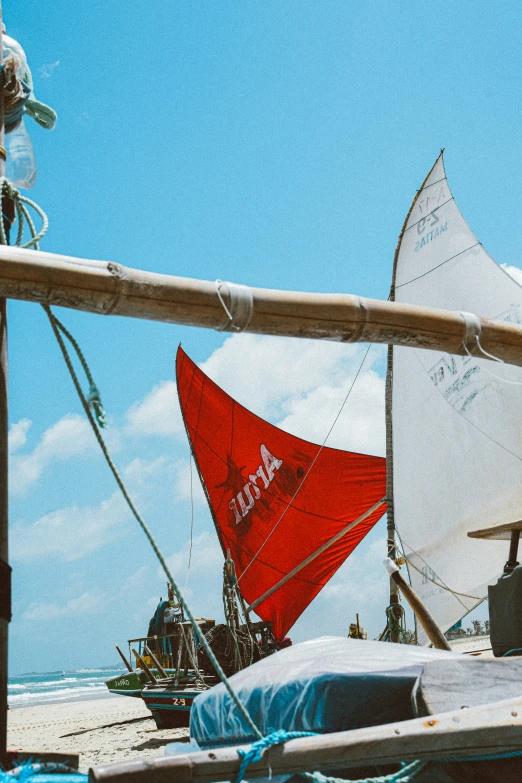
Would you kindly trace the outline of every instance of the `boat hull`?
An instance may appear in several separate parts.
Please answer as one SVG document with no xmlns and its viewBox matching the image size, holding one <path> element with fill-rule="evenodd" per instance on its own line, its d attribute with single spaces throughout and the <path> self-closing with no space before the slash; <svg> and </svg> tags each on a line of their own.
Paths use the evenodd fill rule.
<svg viewBox="0 0 522 783">
<path fill-rule="evenodd" d="M 159 684 L 146 686 L 141 693 L 144 703 L 151 712 L 158 729 L 185 727 L 189 727 L 191 709 L 194 699 L 206 689 L 193 685 L 179 686 Z"/>
<path fill-rule="evenodd" d="M 105 683 L 110 693 L 133 697 L 140 697 L 144 687 L 149 681 L 145 672 L 141 671 L 125 672 L 108 680 Z M 175 670 L 166 669 L 168 676 L 175 676 Z M 158 678 L 162 676 L 156 670 L 152 670 L 154 675 Z"/>
</svg>

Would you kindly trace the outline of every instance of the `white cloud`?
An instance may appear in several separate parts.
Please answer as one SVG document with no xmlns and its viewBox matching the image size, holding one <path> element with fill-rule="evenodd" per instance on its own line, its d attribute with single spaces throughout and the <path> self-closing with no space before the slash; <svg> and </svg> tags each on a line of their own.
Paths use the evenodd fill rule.
<svg viewBox="0 0 522 783">
<path fill-rule="evenodd" d="M 30 420 L 25 418 L 11 425 L 8 436 L 8 446 L 9 454 L 13 454 L 19 449 L 24 446 L 27 441 L 27 434 L 32 424 Z"/>
<path fill-rule="evenodd" d="M 81 455 L 95 447 L 95 441 L 89 424 L 86 419 L 78 415 L 66 415 L 45 431 L 32 452 L 22 455 L 15 454 L 10 460 L 10 489 L 15 494 L 22 494 L 41 477 L 44 470 L 56 461 L 65 460 Z M 25 442 L 30 423 L 23 419 L 11 428 L 13 435 L 15 449 L 20 448 Z"/>
<path fill-rule="evenodd" d="M 261 417 L 268 419 L 282 428 L 305 439 L 321 443 L 340 409 L 366 350 L 363 346 L 319 341 L 241 334 L 229 337 L 201 366 L 202 370 L 232 397 Z M 373 346 L 347 403 L 328 441 L 329 446 L 377 454 L 384 454 L 384 380 L 371 368 L 384 354 L 383 347 Z M 153 389 L 142 401 L 132 406 L 127 415 L 127 431 L 132 434 L 149 435 L 181 435 L 184 431 L 174 381 L 164 381 Z M 188 474 L 186 473 L 177 490 L 177 498 L 187 499 Z"/>
<path fill-rule="evenodd" d="M 179 405 L 175 381 L 163 381 L 152 389 L 150 393 L 141 401 L 132 406 L 127 414 L 127 431 L 134 435 L 159 435 L 170 436 L 180 434 L 184 430 Z"/>
<path fill-rule="evenodd" d="M 57 61 L 50 63 L 45 64 L 41 66 L 38 70 L 39 75 L 43 78 L 50 78 L 54 73 L 61 63 L 58 59 Z"/>
<path fill-rule="evenodd" d="M 23 613 L 21 619 L 27 621 L 47 621 L 59 619 L 66 617 L 77 617 L 78 615 L 93 614 L 97 613 L 105 608 L 106 600 L 105 594 L 99 588 L 94 590 L 85 592 L 76 598 L 68 600 L 66 604 L 60 606 L 55 603 L 31 603 Z"/>
<path fill-rule="evenodd" d="M 51 557 L 65 561 L 72 561 L 80 559 L 90 554 L 118 536 L 120 526 L 130 517 L 130 511 L 119 489 L 111 497 L 96 506 L 73 506 L 48 513 L 30 525 L 18 522 L 13 525 L 10 535 L 10 552 L 12 559 L 28 561 Z"/>
<path fill-rule="evenodd" d="M 243 405 L 263 417 L 269 418 L 281 428 L 307 440 L 322 443 L 341 407 L 367 348 L 360 346 L 310 340 L 299 340 L 242 334 L 229 337 L 202 366 L 203 371 Z M 384 381 L 371 368 L 372 364 L 383 356 L 383 348 L 373 346 L 344 408 L 327 442 L 328 446 L 377 454 L 384 454 Z"/>
<path fill-rule="evenodd" d="M 161 456 L 151 460 L 146 460 L 138 457 L 133 459 L 122 471 L 125 480 L 130 482 L 135 490 L 143 490 L 146 492 L 159 482 L 172 481 L 175 467 L 173 463 L 165 456 Z"/>
</svg>

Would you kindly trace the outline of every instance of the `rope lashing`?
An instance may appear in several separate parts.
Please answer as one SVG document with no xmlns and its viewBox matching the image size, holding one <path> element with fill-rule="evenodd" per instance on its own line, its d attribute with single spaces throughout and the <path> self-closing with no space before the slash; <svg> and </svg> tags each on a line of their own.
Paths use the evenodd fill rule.
<svg viewBox="0 0 522 783">
<path fill-rule="evenodd" d="M 253 296 L 252 289 L 247 286 L 226 282 L 218 279 L 216 282 L 216 293 L 227 317 L 223 325 L 217 327 L 217 331 L 242 332 L 247 328 L 251 320 L 253 312 Z"/>
<path fill-rule="evenodd" d="M 415 761 L 396 772 L 382 776 L 371 777 L 355 780 L 346 780 L 342 778 L 326 776 L 319 772 L 309 773 L 300 773 L 300 775 L 310 781 L 314 781 L 314 783 L 409 783 L 426 767 L 426 762 L 419 761 Z"/>
<path fill-rule="evenodd" d="M 247 769 L 250 764 L 260 761 L 264 751 L 272 746 L 282 744 L 289 740 L 313 736 L 317 736 L 315 732 L 295 731 L 288 731 L 281 729 L 261 738 L 252 744 L 248 751 L 241 748 L 237 751 L 242 760 L 238 774 L 235 783 L 241 783 Z"/>
<path fill-rule="evenodd" d="M 47 232 L 48 226 L 48 217 L 42 208 L 35 202 L 24 195 L 8 181 L 6 177 L 0 177 L 0 192 L 2 195 L 2 200 L 6 198 L 14 201 L 18 222 L 18 231 L 15 245 L 22 248 L 30 248 L 39 249 L 39 242 Z M 0 244 L 9 245 L 4 227 L 3 220 L 0 220 Z M 42 225 L 38 232 L 28 208 L 33 209 L 37 214 L 41 220 Z M 23 237 L 25 224 L 26 224 L 32 237 L 23 244 Z"/>
</svg>

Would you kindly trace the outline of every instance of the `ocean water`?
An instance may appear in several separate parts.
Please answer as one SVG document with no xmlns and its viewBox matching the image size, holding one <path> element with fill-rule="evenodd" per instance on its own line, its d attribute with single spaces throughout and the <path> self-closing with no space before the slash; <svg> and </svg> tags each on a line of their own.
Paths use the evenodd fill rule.
<svg viewBox="0 0 522 783">
<path fill-rule="evenodd" d="M 114 666 L 95 669 L 81 669 L 74 671 L 39 673 L 30 673 L 9 677 L 8 684 L 8 701 L 10 709 L 29 706 L 112 697 L 105 684 L 106 680 L 122 672 L 122 666 Z"/>
</svg>

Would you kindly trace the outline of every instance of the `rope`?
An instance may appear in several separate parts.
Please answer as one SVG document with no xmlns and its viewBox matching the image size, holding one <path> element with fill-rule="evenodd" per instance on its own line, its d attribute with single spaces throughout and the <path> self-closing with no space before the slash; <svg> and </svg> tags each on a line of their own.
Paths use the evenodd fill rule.
<svg viewBox="0 0 522 783">
<path fill-rule="evenodd" d="M 94 411 L 98 426 L 103 429 L 107 427 L 107 421 L 105 412 L 102 403 L 100 393 L 96 385 L 84 356 L 76 340 L 66 328 L 52 312 L 48 306 L 42 305 L 52 323 L 67 337 L 74 349 L 81 363 L 89 382 L 89 393 L 87 399 L 88 404 Z"/>
<path fill-rule="evenodd" d="M 39 249 L 38 244 L 48 230 L 48 217 L 41 207 L 32 200 L 27 197 L 22 195 L 15 187 L 10 184 L 6 177 L 0 177 L 0 192 L 3 198 L 11 199 L 14 202 L 18 219 L 18 234 L 15 244 L 22 248 L 30 248 Z M 31 208 L 38 214 L 42 222 L 41 230 L 37 232 L 32 218 L 26 206 Z M 9 244 L 6 234 L 3 220 L 0 220 L 0 244 L 7 245 Z M 25 243 L 22 243 L 24 228 L 24 219 L 31 233 L 31 239 Z"/>
<path fill-rule="evenodd" d="M 415 761 L 396 772 L 388 775 L 367 778 L 356 780 L 346 780 L 342 778 L 326 776 L 319 772 L 309 773 L 300 773 L 301 776 L 317 783 L 408 783 L 414 779 L 415 776 L 425 768 L 427 762 Z"/>
<path fill-rule="evenodd" d="M 407 644 L 411 643 L 404 626 L 405 609 L 399 604 L 390 604 L 386 609 L 387 624 L 385 630 L 380 634 L 379 641 L 389 642 L 393 635 L 397 635 L 401 641 L 399 643 Z M 398 619 L 395 615 L 395 609 L 399 608 L 400 612 L 400 616 Z"/>
<path fill-rule="evenodd" d="M 488 599 L 486 598 L 482 598 L 466 594 L 456 591 L 445 585 L 431 578 L 415 565 L 412 561 L 408 559 L 403 555 L 406 563 L 408 567 L 410 566 L 425 578 L 434 584 L 438 587 L 450 593 L 456 597 L 459 596 L 471 599 L 477 601 L 483 601 Z"/>
<path fill-rule="evenodd" d="M 235 783 L 241 783 L 248 767 L 251 763 L 255 763 L 261 760 L 262 755 L 265 750 L 275 745 L 282 744 L 288 740 L 302 738 L 312 736 L 316 736 L 315 732 L 296 731 L 288 732 L 282 728 L 264 737 L 253 743 L 248 751 L 240 748 L 236 751 L 242 760 L 238 774 Z"/>
<path fill-rule="evenodd" d="M 276 523 L 258 550 L 244 570 L 238 578 L 239 583 L 243 577 L 257 558 L 271 536 L 275 531 L 300 491 L 324 448 L 326 443 L 338 420 L 351 393 L 361 371 L 372 345 L 370 342 L 365 353 L 353 380 L 341 406 L 330 427 L 320 447 L 301 482 Z"/>
<path fill-rule="evenodd" d="M 193 485 L 192 460 L 192 452 L 190 450 L 189 459 L 190 483 L 191 518 L 190 527 L 190 540 L 189 553 L 186 578 L 184 589 L 186 589 L 188 583 L 191 564 L 193 543 L 194 508 Z"/>
<path fill-rule="evenodd" d="M 103 439 L 101 429 L 104 425 L 105 419 L 100 397 L 87 364 L 76 341 L 68 331 L 52 313 L 49 306 L 41 305 L 46 313 L 60 348 L 74 385 L 92 429 L 108 465 L 129 508 L 148 540 L 170 583 L 185 614 L 191 622 L 194 632 L 237 708 L 256 737 L 261 738 L 261 733 L 234 691 L 188 606 L 150 530 L 134 504 Z M 15 202 L 19 223 L 17 241 L 17 246 L 39 248 L 38 243 L 47 231 L 48 221 L 46 214 L 36 203 L 22 195 L 4 177 L 0 179 L 0 197 L 9 197 Z M 63 339 L 62 333 L 68 338 L 75 350 L 89 379 L 90 387 L 88 398 L 83 392 Z M 34 209 L 42 219 L 42 229 L 37 232 L 30 214 L 26 209 L 25 204 Z M 31 240 L 23 245 L 20 244 L 23 236 L 25 218 L 31 234 Z M 0 244 L 8 245 L 3 219 L 0 218 Z M 91 405 L 96 411 L 93 417 Z M 101 417 L 99 422 L 95 417 Z"/>
<path fill-rule="evenodd" d="M 122 479 L 114 463 L 90 408 L 88 401 L 83 393 L 63 339 L 49 307 L 45 304 L 44 308 L 49 316 L 51 324 L 76 390 L 99 445 L 110 469 L 132 513 L 148 540 L 170 583 L 185 614 L 190 621 L 197 637 L 237 708 L 256 737 L 262 738 L 261 733 L 234 691 L 220 665 L 213 653 L 200 627 L 191 612 L 156 542 L 152 533 L 134 504 Z"/>
<path fill-rule="evenodd" d="M 492 372 L 484 365 L 480 365 L 480 369 L 482 370 L 495 379 L 505 383 L 517 386 L 522 386 L 522 382 L 512 380 L 499 376 Z M 489 359 L 502 364 L 506 364 L 503 360 L 487 352 L 481 345 L 479 336 L 477 334 L 475 338 L 479 349 L 482 353 L 485 356 Z M 463 347 L 470 358 L 478 358 L 470 353 L 465 343 L 463 343 Z"/>
</svg>

